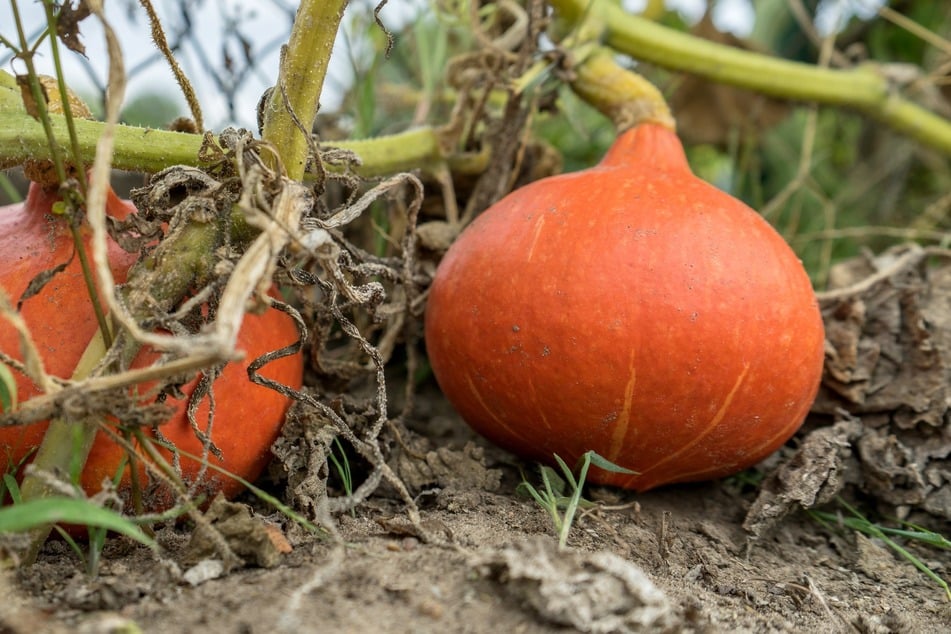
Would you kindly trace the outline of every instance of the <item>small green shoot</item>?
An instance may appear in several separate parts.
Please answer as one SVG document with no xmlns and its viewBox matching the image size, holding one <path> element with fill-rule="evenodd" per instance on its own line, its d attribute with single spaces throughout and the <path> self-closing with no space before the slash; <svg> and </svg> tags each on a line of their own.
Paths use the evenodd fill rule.
<svg viewBox="0 0 951 634">
<path fill-rule="evenodd" d="M 807 511 L 812 518 L 829 528 L 838 524 L 880 540 L 909 562 L 943 589 L 949 601 L 951 601 L 951 588 L 949 584 L 913 554 L 892 539 L 890 535 L 920 542 L 936 548 L 951 550 L 951 541 L 941 535 L 907 522 L 901 522 L 906 528 L 899 529 L 884 526 L 870 521 L 863 514 L 839 497 L 838 501 L 853 517 L 841 517 L 837 514 L 812 510 Z"/>
<path fill-rule="evenodd" d="M 35 453 L 35 449 L 32 449 L 23 456 L 18 463 L 14 464 L 8 455 L 7 455 L 5 470 L 0 481 L 0 506 L 4 505 L 9 497 L 10 501 L 18 500 L 19 490 L 19 486 L 15 475 L 30 461 Z"/>
<path fill-rule="evenodd" d="M 334 437 L 334 445 L 329 455 L 329 459 L 340 479 L 345 493 L 348 497 L 353 495 L 353 479 L 348 456 L 345 451 L 343 446 L 338 437 Z"/>
<path fill-rule="evenodd" d="M 758 491 L 765 477 L 765 473 L 754 467 L 751 467 L 726 478 L 724 481 L 738 491 L 746 491 L 753 490 Z"/>
<path fill-rule="evenodd" d="M 0 173 L 0 192 L 13 203 L 21 202 L 23 200 L 23 196 L 11 179 L 6 173 Z"/>
<path fill-rule="evenodd" d="M 4 473 L 0 482 L 0 505 L 4 504 L 9 493 L 11 501 L 16 500 L 19 496 L 19 488 L 14 474 L 15 474 L 18 469 L 8 465 L 8 472 Z"/>
<path fill-rule="evenodd" d="M 610 472 L 636 475 L 636 472 L 621 467 L 607 460 L 592 450 L 584 453 L 579 461 L 580 465 L 577 478 L 561 457 L 555 454 L 554 458 L 562 472 L 563 477 L 553 468 L 545 465 L 539 466 L 543 487 L 539 490 L 523 478 L 516 491 L 527 494 L 549 513 L 559 538 L 559 549 L 564 549 L 579 506 L 590 507 L 593 503 L 581 497 L 588 471 L 591 465 Z"/>
<path fill-rule="evenodd" d="M 98 575 L 99 567 L 107 536 L 109 532 L 107 528 L 99 526 L 87 525 L 86 529 L 88 536 L 88 553 L 85 559 L 86 562 L 87 574 L 94 577 Z M 128 458 L 126 455 L 121 461 L 112 479 L 112 487 L 117 488 L 121 482 L 122 476 L 128 462 Z M 59 532 L 68 542 L 72 544 L 75 551 L 76 547 L 66 532 L 59 527 L 56 527 Z"/>
</svg>

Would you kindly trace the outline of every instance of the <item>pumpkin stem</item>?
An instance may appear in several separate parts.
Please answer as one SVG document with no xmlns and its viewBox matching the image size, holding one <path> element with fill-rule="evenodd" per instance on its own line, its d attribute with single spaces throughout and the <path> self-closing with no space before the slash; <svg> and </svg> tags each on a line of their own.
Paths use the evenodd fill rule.
<svg viewBox="0 0 951 634">
<path fill-rule="evenodd" d="M 301 181 L 306 170 L 310 142 L 309 135 L 318 109 L 319 99 L 338 29 L 348 0 L 306 0 L 299 5 L 287 46 L 282 51 L 278 82 L 266 100 L 262 113 L 263 125 L 263 138 L 275 146 L 289 178 Z"/>
<path fill-rule="evenodd" d="M 615 61 L 614 54 L 605 48 L 599 48 L 585 58 L 575 69 L 576 75 L 570 85 L 575 93 L 610 119 L 619 134 L 643 123 L 656 123 L 670 130 L 675 131 L 675 121 L 661 92 L 642 76 L 621 66 Z"/>
</svg>

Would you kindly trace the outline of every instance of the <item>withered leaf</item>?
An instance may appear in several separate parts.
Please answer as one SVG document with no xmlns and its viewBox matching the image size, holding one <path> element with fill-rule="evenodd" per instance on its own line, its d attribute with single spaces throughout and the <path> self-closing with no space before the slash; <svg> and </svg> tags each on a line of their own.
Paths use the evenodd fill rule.
<svg viewBox="0 0 951 634">
<path fill-rule="evenodd" d="M 40 115 L 40 111 L 34 98 L 30 85 L 29 77 L 26 75 L 16 75 L 16 82 L 20 89 L 24 106 L 28 114 L 35 119 L 39 119 Z M 44 103 L 48 103 L 49 98 L 44 84 L 42 80 L 39 84 L 41 95 L 44 100 Z"/>
<path fill-rule="evenodd" d="M 853 441 L 861 435 L 863 429 L 861 421 L 846 414 L 841 420 L 832 426 L 822 427 L 807 435 L 797 452 L 765 479 L 758 496 L 748 513 L 743 524 L 744 529 L 755 538 L 764 536 L 783 519 L 797 510 L 808 509 L 827 502 L 841 492 L 846 482 L 856 477 L 856 462 L 851 458 Z"/>
<path fill-rule="evenodd" d="M 68 0 L 61 5 L 57 20 L 57 36 L 68 49 L 85 56 L 85 48 L 80 39 L 81 33 L 79 29 L 79 23 L 90 15 L 90 10 L 85 1 L 80 0 L 74 8 L 72 1 Z"/>
<path fill-rule="evenodd" d="M 236 555 L 247 565 L 269 568 L 276 566 L 281 560 L 281 554 L 287 552 L 290 547 L 285 539 L 275 539 L 276 535 L 272 526 L 259 516 L 255 515 L 248 506 L 229 501 L 219 494 L 204 515 L 209 524 L 200 526 L 194 532 L 186 550 L 184 560 L 190 563 L 221 556 L 217 551 L 217 541 L 212 533 L 217 531 L 217 537 L 224 540 Z"/>
</svg>

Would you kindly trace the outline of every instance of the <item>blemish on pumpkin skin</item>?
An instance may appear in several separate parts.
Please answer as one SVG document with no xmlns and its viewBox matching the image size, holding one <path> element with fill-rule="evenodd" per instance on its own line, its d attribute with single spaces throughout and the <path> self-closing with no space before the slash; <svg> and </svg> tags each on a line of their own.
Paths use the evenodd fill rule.
<svg viewBox="0 0 951 634">
<path fill-rule="evenodd" d="M 635 363 L 635 355 L 633 350 L 630 355 L 629 366 L 629 377 L 624 390 L 624 399 L 622 409 L 618 417 L 619 421 L 615 427 L 612 435 L 609 453 L 608 460 L 615 462 L 624 444 L 630 423 L 631 411 L 635 386 L 637 381 L 637 375 Z"/>
<path fill-rule="evenodd" d="M 473 381 L 471 376 L 467 375 L 466 381 L 470 391 L 484 412 L 486 412 L 496 425 L 507 433 L 511 437 L 516 438 L 524 442 L 529 443 L 529 439 L 516 431 L 499 418 L 487 404 Z"/>
<path fill-rule="evenodd" d="M 527 261 L 531 262 L 536 247 L 538 243 L 545 220 L 545 214 L 539 214 L 534 226 L 531 244 L 528 252 Z"/>
<path fill-rule="evenodd" d="M 676 451 L 666 456 L 650 467 L 642 471 L 640 475 L 642 477 L 667 463 L 675 460 L 689 451 L 714 431 L 725 416 L 734 398 L 745 379 L 750 368 L 750 364 L 746 362 L 737 379 L 724 401 L 711 420 L 700 432 L 695 435 L 691 441 Z"/>
<path fill-rule="evenodd" d="M 529 374 L 528 383 L 528 391 L 530 392 L 529 401 L 535 404 L 535 410 L 547 431 L 552 431 L 552 427 L 545 413 L 545 408 L 539 399 L 530 375 Z"/>
<path fill-rule="evenodd" d="M 788 418 L 787 424 L 777 430 L 776 433 L 766 439 L 750 450 L 750 454 L 754 455 L 765 452 L 767 447 L 777 446 L 793 435 L 801 424 L 809 410 L 811 401 L 806 401 L 805 404 L 794 410 Z"/>
</svg>

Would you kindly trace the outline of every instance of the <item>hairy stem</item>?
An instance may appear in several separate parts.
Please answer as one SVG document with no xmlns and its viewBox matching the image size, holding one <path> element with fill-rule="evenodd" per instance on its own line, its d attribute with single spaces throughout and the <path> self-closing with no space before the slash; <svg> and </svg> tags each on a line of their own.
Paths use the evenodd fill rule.
<svg viewBox="0 0 951 634">
<path fill-rule="evenodd" d="M 587 102 L 611 120 L 619 133 L 647 122 L 657 123 L 671 130 L 675 128 L 674 119 L 661 92 L 642 76 L 619 65 L 610 49 L 597 49 L 583 60 L 575 69 L 575 76 L 571 83 L 572 89 Z"/>
<path fill-rule="evenodd" d="M 337 32 L 347 0 L 304 0 L 298 9 L 287 46 L 284 50 L 278 82 L 265 106 L 264 114 L 263 138 L 275 146 L 282 161 L 288 177 L 293 180 L 301 180 L 306 169 L 309 147 L 309 137 L 316 116 L 318 103 Z"/>
<path fill-rule="evenodd" d="M 444 159 L 437 130 L 426 126 L 400 133 L 366 140 L 345 141 L 322 144 L 323 148 L 335 148 L 354 152 L 362 162 L 354 170 L 363 177 L 387 176 L 410 169 L 434 167 Z M 202 166 L 198 155 L 203 139 L 197 135 L 120 125 L 115 128 L 115 154 L 112 164 L 115 169 L 153 173 L 172 165 Z M 41 124 L 25 113 L 8 114 L 0 105 L 0 169 L 20 164 L 27 160 L 50 158 L 51 152 Z M 96 142 L 105 124 L 92 121 L 74 120 L 79 139 L 80 156 L 89 162 L 94 158 Z M 61 116 L 51 114 L 49 117 L 58 148 L 66 147 L 58 140 L 68 138 L 65 123 Z"/>
</svg>

